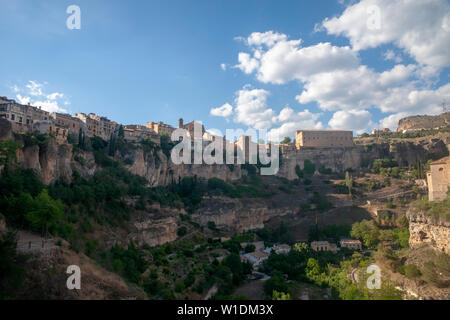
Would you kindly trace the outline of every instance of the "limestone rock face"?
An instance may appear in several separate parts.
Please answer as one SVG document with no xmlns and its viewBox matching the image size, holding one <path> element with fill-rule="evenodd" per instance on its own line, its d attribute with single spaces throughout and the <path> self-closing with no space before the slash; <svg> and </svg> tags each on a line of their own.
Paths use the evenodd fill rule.
<svg viewBox="0 0 450 320">
<path fill-rule="evenodd" d="M 426 115 L 419 115 L 407 117 L 399 120 L 397 131 L 410 130 L 427 130 L 441 128 L 448 126 L 450 123 L 450 112 L 446 112 L 439 115 L 434 116 Z"/>
<path fill-rule="evenodd" d="M 149 218 L 139 222 L 134 222 L 135 231 L 130 234 L 130 239 L 140 245 L 144 245 L 145 244 L 151 247 L 158 246 L 170 242 L 177 240 L 177 231 L 178 227 L 176 218 L 170 217 L 157 219 Z"/>
<path fill-rule="evenodd" d="M 200 178 L 209 179 L 215 177 L 229 182 L 241 178 L 242 174 L 241 168 L 237 166 L 230 167 L 225 164 L 210 165 L 202 164 L 183 164 L 177 165 L 172 162 L 161 150 L 146 152 L 142 149 L 138 148 L 126 157 L 132 160 L 132 164 L 127 167 L 133 173 L 145 177 L 149 182 L 149 186 L 164 186 L 183 178 L 188 177 L 196 176 Z"/>
<path fill-rule="evenodd" d="M 239 232 L 250 230 L 263 228 L 266 221 L 273 217 L 287 215 L 295 213 L 294 209 L 288 208 L 281 208 L 279 209 L 271 208 L 263 202 L 253 199 L 248 199 L 244 200 L 215 196 L 203 199 L 201 207 L 191 216 L 193 221 L 205 226 L 211 221 L 218 227 Z"/>
<path fill-rule="evenodd" d="M 450 222 L 440 219 L 436 219 L 415 208 L 412 208 L 406 213 L 409 220 L 410 242 L 411 248 L 416 248 L 428 244 L 434 249 L 441 252 L 445 252 L 446 254 L 450 254 Z"/>
<path fill-rule="evenodd" d="M 359 169 L 361 165 L 361 161 L 362 147 L 356 146 L 354 147 L 348 147 L 344 148 L 340 147 L 332 148 L 305 148 L 301 150 L 297 150 L 286 153 L 282 157 L 280 169 L 277 175 L 288 179 L 293 180 L 298 178 L 295 171 L 297 165 L 303 170 L 305 160 L 308 160 L 315 164 L 316 170 L 322 166 L 329 168 L 336 172 L 342 172 L 348 169 Z"/>
</svg>

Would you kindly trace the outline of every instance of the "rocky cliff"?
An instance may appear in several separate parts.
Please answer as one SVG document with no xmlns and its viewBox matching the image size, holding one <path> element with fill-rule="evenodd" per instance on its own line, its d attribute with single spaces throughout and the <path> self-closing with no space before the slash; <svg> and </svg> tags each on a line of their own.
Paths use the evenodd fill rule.
<svg viewBox="0 0 450 320">
<path fill-rule="evenodd" d="M 410 242 L 410 247 L 415 248 L 423 246 L 424 244 L 428 244 L 434 249 L 441 252 L 445 252 L 446 254 L 450 254 L 450 222 L 445 220 L 444 218 L 437 218 L 427 214 L 419 208 L 412 207 L 407 211 L 407 216 L 409 220 Z"/>
<path fill-rule="evenodd" d="M 399 120 L 397 131 L 410 130 L 427 130 L 443 128 L 449 126 L 450 122 L 450 112 L 446 112 L 439 115 L 434 116 L 426 115 L 419 115 L 407 117 Z"/>
<path fill-rule="evenodd" d="M 393 157 L 402 166 L 415 165 L 418 160 L 424 163 L 430 160 L 436 160 L 446 156 L 450 153 L 447 148 L 447 145 L 450 141 L 450 133 L 443 133 L 436 136 L 425 137 L 414 139 L 384 139 L 378 140 L 375 138 L 362 138 L 356 140 L 363 160 L 368 160 L 372 161 L 378 158 L 386 158 Z"/>
<path fill-rule="evenodd" d="M 274 208 L 264 200 L 258 199 L 236 199 L 219 196 L 205 197 L 202 202 L 202 206 L 191 216 L 193 221 L 205 226 L 211 221 L 218 227 L 238 232 L 241 232 L 249 230 L 260 229 L 264 227 L 264 223 L 273 217 L 293 214 L 298 211 L 298 206 L 277 208 Z"/>
</svg>

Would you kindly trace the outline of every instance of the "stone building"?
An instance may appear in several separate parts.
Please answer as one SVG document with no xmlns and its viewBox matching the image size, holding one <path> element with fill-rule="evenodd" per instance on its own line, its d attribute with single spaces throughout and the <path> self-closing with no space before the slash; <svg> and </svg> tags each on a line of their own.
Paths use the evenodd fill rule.
<svg viewBox="0 0 450 320">
<path fill-rule="evenodd" d="M 315 251 L 331 251 L 331 244 L 327 241 L 314 241 L 312 242 L 311 243 L 311 248 Z"/>
<path fill-rule="evenodd" d="M 323 147 L 327 148 L 332 147 L 353 147 L 353 131 L 337 130 L 297 130 L 296 133 L 296 146 L 298 150 L 304 147 Z"/>
<path fill-rule="evenodd" d="M 251 141 L 251 136 L 247 135 L 241 135 L 235 143 L 235 152 L 242 152 L 244 156 L 245 163 L 256 163 L 257 159 L 258 145 L 257 143 Z"/>
<path fill-rule="evenodd" d="M 148 122 L 146 125 L 147 128 L 149 128 L 158 134 L 164 133 L 169 135 L 169 138 L 175 129 L 176 128 L 174 128 L 168 124 L 166 124 L 161 121 L 157 123 L 153 122 Z"/>
<path fill-rule="evenodd" d="M 54 120 L 55 124 L 61 127 L 67 128 L 69 132 L 73 134 L 78 135 L 80 128 L 84 128 L 84 125 L 82 121 L 78 118 L 73 117 L 69 114 L 53 112 L 50 117 Z"/>
<path fill-rule="evenodd" d="M 203 135 L 204 135 L 206 131 L 202 123 L 196 121 L 192 121 L 186 124 L 184 124 L 184 122 L 182 118 L 180 118 L 178 122 L 178 128 L 180 129 L 184 129 L 188 131 L 188 136 L 192 139 L 203 139 Z"/>
<path fill-rule="evenodd" d="M 350 239 L 344 239 L 340 241 L 340 246 L 343 248 L 347 248 L 351 250 L 360 250 L 362 249 L 362 245 L 360 240 Z"/>
<path fill-rule="evenodd" d="M 155 132 L 146 126 L 140 125 L 125 125 L 124 127 L 123 125 L 124 133 L 124 140 L 131 142 L 139 142 L 143 140 L 147 139 L 157 144 L 160 144 L 160 135 Z"/>
<path fill-rule="evenodd" d="M 86 130 L 85 133 L 88 137 L 91 137 L 98 136 L 98 132 L 99 122 L 96 118 L 95 114 L 89 113 L 91 114 L 86 115 L 85 113 L 76 113 L 73 117 L 80 119 L 85 125 Z"/>
<path fill-rule="evenodd" d="M 0 118 L 4 118 L 11 122 L 13 132 L 22 132 L 20 133 L 30 132 L 32 129 L 32 125 L 34 121 L 49 120 L 50 116 L 48 112 L 36 107 L 28 105 L 23 105 L 18 103 L 14 100 L 4 97 L 0 97 Z"/>
<path fill-rule="evenodd" d="M 429 201 L 439 201 L 443 200 L 447 197 L 447 193 L 450 185 L 450 157 L 445 157 L 430 164 L 430 170 L 427 174 L 427 181 L 428 187 Z"/>
<path fill-rule="evenodd" d="M 241 256 L 242 261 L 246 261 L 252 264 L 254 268 L 257 268 L 263 261 L 267 260 L 270 254 L 266 252 L 256 251 L 257 252 L 248 253 Z"/>
</svg>

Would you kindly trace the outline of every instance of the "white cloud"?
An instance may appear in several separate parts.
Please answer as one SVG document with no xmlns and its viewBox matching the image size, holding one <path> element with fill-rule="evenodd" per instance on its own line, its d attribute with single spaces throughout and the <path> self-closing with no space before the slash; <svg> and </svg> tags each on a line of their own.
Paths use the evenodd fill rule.
<svg viewBox="0 0 450 320">
<path fill-rule="evenodd" d="M 379 121 L 378 129 L 388 128 L 392 130 L 396 130 L 398 125 L 399 120 L 409 115 L 407 114 L 409 113 L 401 112 L 400 113 L 396 113 L 384 118 Z"/>
<path fill-rule="evenodd" d="M 372 128 L 374 124 L 371 120 L 371 115 L 369 111 L 365 110 L 342 110 L 334 113 L 328 124 L 332 129 L 343 129 L 356 131 L 357 133 L 361 133 L 366 131 Z"/>
<path fill-rule="evenodd" d="M 268 135 L 268 139 L 271 141 L 279 141 L 288 136 L 289 137 L 294 138 L 295 134 L 295 131 L 303 129 L 323 129 L 323 124 L 318 120 L 321 114 L 315 114 L 306 109 L 303 111 L 297 113 L 290 107 L 287 106 L 281 110 L 278 116 L 273 117 L 273 124 L 281 124 L 280 126 L 269 130 Z"/>
<path fill-rule="evenodd" d="M 63 98 L 64 96 L 64 94 L 56 92 L 54 93 L 50 93 L 52 94 L 47 95 L 47 99 L 51 100 L 55 100 L 59 98 Z"/>
<path fill-rule="evenodd" d="M 321 43 L 307 47 L 301 47 L 301 39 L 295 40 L 287 40 L 287 35 L 281 35 L 272 31 L 263 33 L 253 33 L 248 37 L 247 42 L 253 52 L 253 57 L 248 53 L 240 52 L 238 56 L 239 65 L 235 66 L 239 68 L 244 72 L 249 74 L 257 70 L 257 77 L 261 82 L 268 83 L 282 84 L 292 80 L 297 80 L 306 81 L 311 75 L 326 71 L 354 68 L 360 63 L 356 53 L 349 47 L 340 47 L 334 46 L 329 43 Z M 267 45 L 267 50 L 258 46 L 262 43 Z"/>
<path fill-rule="evenodd" d="M 403 1 L 381 0 L 363 0 L 358 3 L 347 7 L 341 16 L 323 20 L 323 26 L 329 34 L 346 36 L 355 50 L 361 50 L 378 47 L 383 44 L 393 43 L 410 55 L 420 64 L 429 65 L 442 68 L 450 65 L 450 55 L 447 47 L 450 42 L 450 6 L 446 0 L 415 0 Z M 367 22 L 376 17 L 374 13 L 369 11 L 370 6 L 377 6 L 379 10 L 379 28 L 370 28 Z"/>
<path fill-rule="evenodd" d="M 250 54 L 242 52 L 238 53 L 238 58 L 239 64 L 234 67 L 236 67 L 242 70 L 244 73 L 249 74 L 251 73 L 259 67 L 259 62 L 256 58 L 251 58 Z"/>
<path fill-rule="evenodd" d="M 255 32 L 250 35 L 247 39 L 247 45 L 252 46 L 258 46 L 267 45 L 265 46 L 271 47 L 276 43 L 280 41 L 286 41 L 288 37 L 284 34 L 277 33 L 273 31 L 262 32 Z"/>
<path fill-rule="evenodd" d="M 37 96 L 41 96 L 43 95 L 42 91 L 42 87 L 43 85 L 38 83 L 34 81 L 29 81 L 29 82 L 26 86 L 30 95 Z"/>
<path fill-rule="evenodd" d="M 271 120 L 274 114 L 273 110 L 267 107 L 267 97 L 270 93 L 263 89 L 251 89 L 247 86 L 237 92 L 237 96 L 235 100 L 235 122 L 247 125 L 257 129 L 270 128 L 271 124 Z"/>
<path fill-rule="evenodd" d="M 400 63 L 402 62 L 402 58 L 401 56 L 396 54 L 393 50 L 388 50 L 382 55 L 384 56 L 384 60 L 390 61 L 394 61 L 396 63 Z"/>
<path fill-rule="evenodd" d="M 233 107 L 228 103 L 226 103 L 220 107 L 211 109 L 210 112 L 210 114 L 214 116 L 227 117 L 231 115 L 233 111 Z"/>
<path fill-rule="evenodd" d="M 406 66 L 398 65 L 391 69 L 380 74 L 365 66 L 360 66 L 358 69 L 323 73 L 311 77 L 304 87 L 303 92 L 295 98 L 302 104 L 317 102 L 323 110 L 352 110 L 357 108 L 366 109 L 377 107 L 383 112 L 406 112 L 410 114 L 420 112 L 434 114 L 438 112 L 436 107 L 443 98 L 450 99 L 450 83 L 437 89 L 417 88 L 413 82 L 408 82 L 408 77 L 414 72 L 414 66 Z"/>
<path fill-rule="evenodd" d="M 226 71 L 227 67 L 228 66 L 224 63 L 221 63 L 220 66 L 223 71 Z"/>
<path fill-rule="evenodd" d="M 405 66 L 400 64 L 395 66 L 390 70 L 385 71 L 378 75 L 378 81 L 381 86 L 391 86 L 401 84 L 408 80 L 416 69 L 416 65 L 411 65 Z"/>
<path fill-rule="evenodd" d="M 50 93 L 45 93 L 45 87 L 46 83 L 40 83 L 36 81 L 29 81 L 24 88 L 21 88 L 16 85 L 12 86 L 12 91 L 16 93 L 16 98 L 20 104 L 29 104 L 33 106 L 40 107 L 44 110 L 50 112 L 67 112 L 67 110 L 59 106 L 61 103 L 65 105 L 71 104 L 68 100 L 60 101 L 65 97 L 63 93 L 56 92 Z M 22 92 L 23 94 L 18 94 L 18 92 Z"/>
</svg>

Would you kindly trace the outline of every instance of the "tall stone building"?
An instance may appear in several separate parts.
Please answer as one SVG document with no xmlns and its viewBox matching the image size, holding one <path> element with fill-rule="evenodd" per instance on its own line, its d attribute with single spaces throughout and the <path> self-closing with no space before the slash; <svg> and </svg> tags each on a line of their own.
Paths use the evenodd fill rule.
<svg viewBox="0 0 450 320">
<path fill-rule="evenodd" d="M 45 111 L 40 108 L 28 105 L 23 105 L 18 103 L 14 100 L 4 97 L 0 97 L 0 118 L 3 118 L 11 122 L 12 128 L 14 132 L 21 132 L 23 133 L 31 131 L 32 129 L 33 122 L 38 121 L 45 120 L 49 120 L 50 116 L 49 112 Z"/>
<path fill-rule="evenodd" d="M 296 133 L 296 146 L 298 150 L 304 147 L 353 147 L 353 131 L 337 130 L 297 130 Z"/>
<path fill-rule="evenodd" d="M 166 124 L 161 121 L 156 123 L 154 122 L 148 122 L 146 125 L 147 128 L 149 128 L 156 133 L 160 134 L 163 133 L 167 134 L 170 136 L 175 129 L 176 128 L 174 128 L 168 124 Z"/>
<path fill-rule="evenodd" d="M 429 196 L 429 201 L 439 201 L 444 200 L 447 196 L 448 189 L 450 185 L 450 157 L 445 157 L 430 164 L 430 170 L 427 174 L 427 180 Z"/>
<path fill-rule="evenodd" d="M 70 133 L 77 135 L 79 132 L 80 128 L 84 128 L 84 124 L 80 119 L 73 117 L 69 114 L 53 112 L 50 117 L 53 118 L 55 125 L 66 128 Z"/>
</svg>

